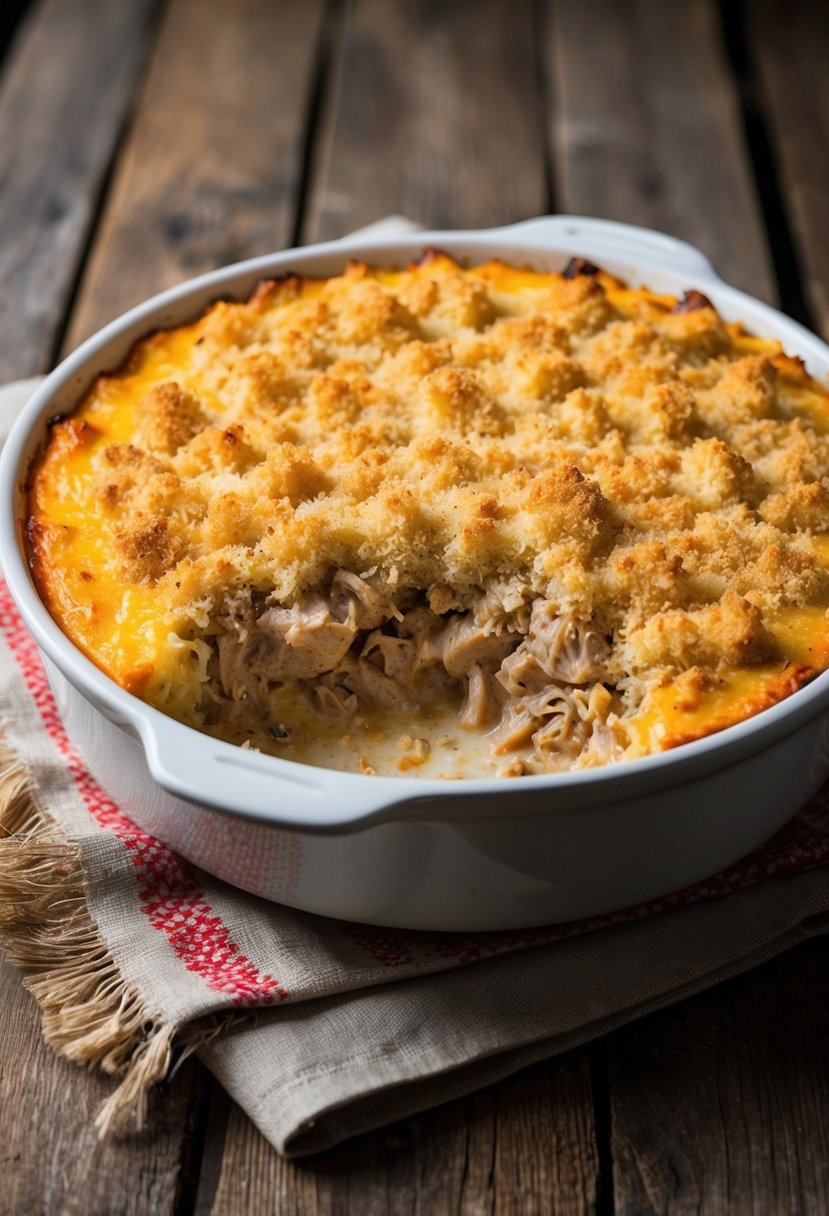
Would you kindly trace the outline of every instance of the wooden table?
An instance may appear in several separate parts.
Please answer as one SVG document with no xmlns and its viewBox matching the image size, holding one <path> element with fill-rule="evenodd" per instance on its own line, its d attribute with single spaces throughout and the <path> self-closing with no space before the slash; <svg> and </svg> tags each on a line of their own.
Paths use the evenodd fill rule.
<svg viewBox="0 0 829 1216">
<path fill-rule="evenodd" d="M 435 226 L 485 226 L 557 210 L 628 220 L 674 233 L 702 247 L 725 277 L 829 335 L 829 168 L 829 21 L 820 3 L 649 2 L 645 0 L 354 0 L 6 0 L 0 25 L 6 52 L 0 66 L 0 381 L 40 373 L 103 322 L 155 291 L 220 263 L 347 231 L 387 213 L 400 212 Z M 233 1216 L 240 1213 L 673 1213 L 816 1213 L 829 1212 L 827 943 L 809 943 L 747 975 L 480 1093 L 295 1165 L 282 1161 L 194 1060 L 152 1104 L 151 1131 L 121 1142 L 95 1143 L 91 1119 L 110 1084 L 52 1057 L 40 1044 L 36 1010 L 10 967 L 0 966 L 0 1212 Z"/>
</svg>

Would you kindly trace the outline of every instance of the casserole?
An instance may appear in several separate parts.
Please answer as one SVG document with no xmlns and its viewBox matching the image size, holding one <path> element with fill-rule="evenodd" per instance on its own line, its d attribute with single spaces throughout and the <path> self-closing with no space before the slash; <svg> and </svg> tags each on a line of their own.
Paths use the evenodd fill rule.
<svg viewBox="0 0 829 1216">
<path fill-rule="evenodd" d="M 97 373 L 119 365 L 137 339 L 149 331 L 188 322 L 217 296 L 247 297 L 259 279 L 277 274 L 331 275 L 356 256 L 378 266 L 409 261 L 431 245 L 477 262 L 493 257 L 559 269 L 571 254 L 591 258 L 619 277 L 674 295 L 701 287 L 727 320 L 743 320 L 756 334 L 777 337 L 819 377 L 829 369 L 827 350 L 813 335 L 761 304 L 720 283 L 701 254 L 670 238 L 605 222 L 557 217 L 484 233 L 430 233 L 392 242 L 358 238 L 260 259 L 213 273 L 146 303 L 89 341 L 48 378 L 19 421 L 3 455 L 2 553 L 10 588 L 41 649 L 69 731 L 94 775 L 139 823 L 201 866 L 251 891 L 312 911 L 383 924 L 445 929 L 508 928 L 605 912 L 671 891 L 729 864 L 775 831 L 821 783 L 827 770 L 823 712 L 828 693 L 826 675 L 763 714 L 711 737 L 616 768 L 522 778 L 519 788 L 488 780 L 438 781 L 370 777 L 317 769 L 233 748 L 183 727 L 114 685 L 68 642 L 45 611 L 29 581 L 21 548 L 22 482 L 50 417 L 72 406 Z"/>
<path fill-rule="evenodd" d="M 783 698 L 828 666 L 829 393 L 774 342 L 725 322 L 698 290 L 679 298 L 634 288 L 578 257 L 562 271 L 529 270 L 496 260 L 463 267 L 444 253 L 433 252 L 400 270 L 352 261 L 339 277 L 263 280 L 249 301 L 218 301 L 193 322 L 147 335 L 113 374 L 100 374 L 71 415 L 52 419 L 47 445 L 30 470 L 26 532 L 35 586 L 65 635 L 118 684 L 172 717 L 215 737 L 285 759 L 369 774 L 508 778 L 616 763 L 708 734 Z"/>
</svg>

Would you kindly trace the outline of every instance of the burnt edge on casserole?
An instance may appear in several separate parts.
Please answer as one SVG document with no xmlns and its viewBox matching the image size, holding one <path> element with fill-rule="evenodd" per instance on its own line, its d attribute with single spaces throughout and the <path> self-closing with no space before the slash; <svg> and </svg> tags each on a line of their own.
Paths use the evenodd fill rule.
<svg viewBox="0 0 829 1216">
<path fill-rule="evenodd" d="M 314 759 L 307 737 L 342 740 L 344 766 L 371 773 L 373 737 L 414 720 L 422 729 L 404 734 L 397 772 L 426 766 L 440 706 L 467 737 L 484 735 L 496 769 L 505 775 L 598 765 L 668 747 L 719 729 L 781 699 L 829 664 L 826 618 L 829 589 L 819 537 L 829 526 L 828 393 L 778 346 L 725 323 L 705 296 L 692 288 L 680 299 L 630 287 L 580 258 L 559 273 L 534 272 L 494 261 L 468 270 L 435 252 L 399 272 L 357 265 L 331 280 L 284 279 L 262 283 L 247 303 L 218 302 L 191 324 L 151 335 L 136 346 L 119 373 L 101 376 L 72 416 L 56 420 L 31 477 L 28 535 L 35 578 L 48 607 L 69 637 L 123 686 L 199 729 L 283 755 Z"/>
</svg>

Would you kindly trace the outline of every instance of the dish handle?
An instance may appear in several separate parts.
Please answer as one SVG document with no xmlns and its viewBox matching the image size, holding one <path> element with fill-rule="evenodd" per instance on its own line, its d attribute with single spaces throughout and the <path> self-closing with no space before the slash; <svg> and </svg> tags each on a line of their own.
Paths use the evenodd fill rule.
<svg viewBox="0 0 829 1216">
<path fill-rule="evenodd" d="M 151 777 L 160 787 L 177 798 L 267 822 L 271 827 L 325 834 L 353 832 L 395 816 L 401 804 L 421 799 L 406 799 L 394 778 L 360 778 L 356 774 L 327 770 L 281 759 L 209 738 L 169 719 L 154 722 L 155 711 L 142 715 L 139 731 Z"/>
<path fill-rule="evenodd" d="M 619 222 L 589 217 L 550 215 L 522 222 L 502 231 L 520 240 L 530 237 L 535 241 L 547 241 L 557 249 L 563 248 L 576 253 L 622 258 L 633 258 L 666 268 L 685 271 L 696 280 L 703 279 L 721 281 L 709 259 L 696 247 L 667 234 Z"/>
</svg>

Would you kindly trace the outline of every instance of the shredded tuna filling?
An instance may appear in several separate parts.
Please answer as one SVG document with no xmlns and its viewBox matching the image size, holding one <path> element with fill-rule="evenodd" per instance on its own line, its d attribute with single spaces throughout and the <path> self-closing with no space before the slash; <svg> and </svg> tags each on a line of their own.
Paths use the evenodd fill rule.
<svg viewBox="0 0 829 1216">
<path fill-rule="evenodd" d="M 253 705 L 266 717 L 270 695 L 276 687 L 291 687 L 324 722 L 347 725 L 358 711 L 386 707 L 405 711 L 427 706 L 460 691 L 462 698 L 459 726 L 491 733 L 493 756 L 527 753 L 536 772 L 600 764 L 615 760 L 622 750 L 613 736 L 614 700 L 607 664 L 611 648 L 600 632 L 543 598 L 528 602 L 514 591 L 484 594 L 468 612 L 436 613 L 422 596 L 411 593 L 395 604 L 354 573 L 339 569 L 327 589 L 306 593 L 289 606 L 268 606 L 261 595 L 240 594 L 218 618 L 202 709 L 208 723 L 216 724 L 249 714 Z"/>
</svg>

